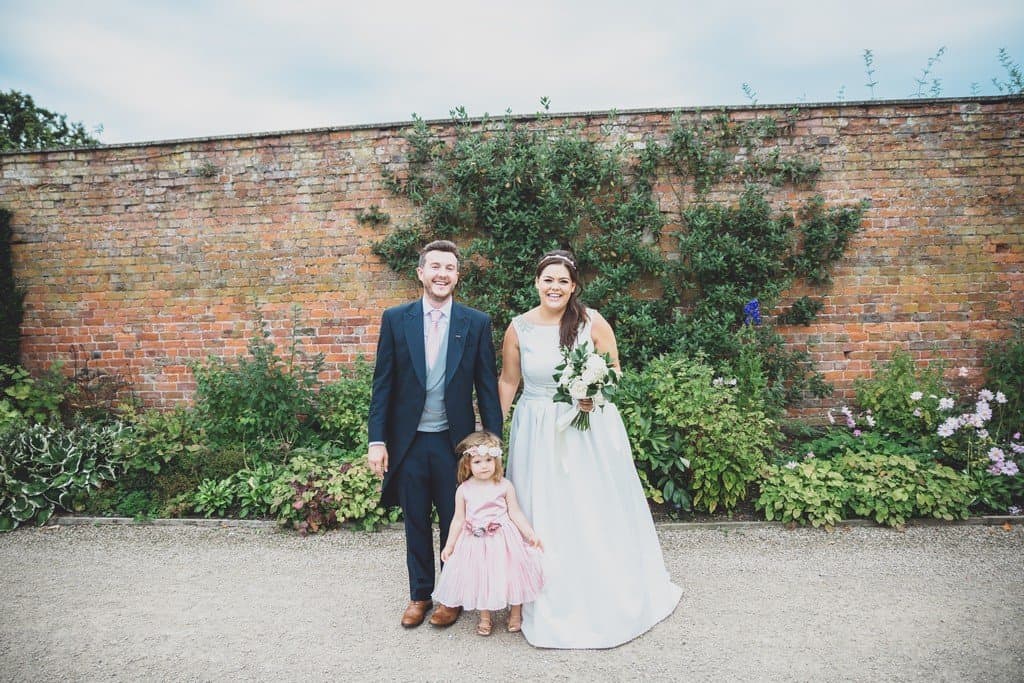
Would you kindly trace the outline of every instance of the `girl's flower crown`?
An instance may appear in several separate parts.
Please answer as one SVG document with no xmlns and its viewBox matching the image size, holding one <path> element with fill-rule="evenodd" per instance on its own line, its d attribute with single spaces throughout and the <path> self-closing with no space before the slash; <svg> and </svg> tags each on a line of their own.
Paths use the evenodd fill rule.
<svg viewBox="0 0 1024 683">
<path fill-rule="evenodd" d="M 488 457 L 494 458 L 500 460 L 503 452 L 499 446 L 488 446 L 483 444 L 480 444 L 464 449 L 463 453 L 471 456 Z"/>
</svg>

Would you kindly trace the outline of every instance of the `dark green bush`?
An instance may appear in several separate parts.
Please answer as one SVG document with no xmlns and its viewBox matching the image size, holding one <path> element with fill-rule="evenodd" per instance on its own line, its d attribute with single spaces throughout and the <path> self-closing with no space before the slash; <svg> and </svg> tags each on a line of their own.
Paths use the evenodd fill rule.
<svg viewBox="0 0 1024 683">
<path fill-rule="evenodd" d="M 637 465 L 651 488 L 660 490 L 664 501 L 686 509 L 691 501 L 694 508 L 711 512 L 721 509 L 729 511 L 746 497 L 748 485 L 756 480 L 769 452 L 778 439 L 777 425 L 765 415 L 763 408 L 752 404 L 740 406 L 738 388 L 725 378 L 717 377 L 714 369 L 700 358 L 692 359 L 680 356 L 667 356 L 653 361 L 643 372 L 624 379 L 616 400 L 626 424 Z"/>
<path fill-rule="evenodd" d="M 316 408 L 316 392 L 323 363 L 322 354 L 307 360 L 299 349 L 299 342 L 293 324 L 292 339 L 287 358 L 280 358 L 260 320 L 258 334 L 251 340 L 248 349 L 250 355 L 228 362 L 219 358 L 211 358 L 204 364 L 194 364 L 190 366 L 196 379 L 195 414 L 211 449 L 239 446 L 261 459 L 280 460 L 291 447 L 308 443 L 316 436 L 312 427 Z"/>
<path fill-rule="evenodd" d="M 317 425 L 321 436 L 324 440 L 335 442 L 344 449 L 349 450 L 365 451 L 368 445 L 367 422 L 372 386 L 373 368 L 372 364 L 360 357 L 354 365 L 346 370 L 344 376 L 341 380 L 324 386 L 319 392 L 318 399 Z"/>
</svg>

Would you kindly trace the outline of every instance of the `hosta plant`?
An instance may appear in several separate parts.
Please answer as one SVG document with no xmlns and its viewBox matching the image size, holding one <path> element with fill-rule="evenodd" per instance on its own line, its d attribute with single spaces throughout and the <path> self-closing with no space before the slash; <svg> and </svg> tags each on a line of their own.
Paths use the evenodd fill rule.
<svg viewBox="0 0 1024 683">
<path fill-rule="evenodd" d="M 123 465 L 115 454 L 115 443 L 124 428 L 120 423 L 83 423 L 70 428 L 37 424 L 22 430 L 10 430 L 0 436 L 0 531 L 9 531 L 23 524 L 42 524 L 49 520 L 57 508 L 69 509 L 76 497 L 107 482 L 115 480 Z"/>
</svg>

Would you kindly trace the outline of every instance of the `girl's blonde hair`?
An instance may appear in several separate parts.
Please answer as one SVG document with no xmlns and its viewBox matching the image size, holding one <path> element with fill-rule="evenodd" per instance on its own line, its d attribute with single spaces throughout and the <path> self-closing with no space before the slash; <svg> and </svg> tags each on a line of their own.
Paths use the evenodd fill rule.
<svg viewBox="0 0 1024 683">
<path fill-rule="evenodd" d="M 501 481 L 504 475 L 504 470 L 501 456 L 502 444 L 501 439 L 489 431 L 481 430 L 470 434 L 457 445 L 455 450 L 460 457 L 458 465 L 457 480 L 460 484 L 472 477 L 471 465 L 473 457 L 479 454 L 477 447 L 489 448 L 498 450 L 498 456 L 494 456 L 495 464 L 495 470 L 491 480 L 497 483 Z"/>
</svg>

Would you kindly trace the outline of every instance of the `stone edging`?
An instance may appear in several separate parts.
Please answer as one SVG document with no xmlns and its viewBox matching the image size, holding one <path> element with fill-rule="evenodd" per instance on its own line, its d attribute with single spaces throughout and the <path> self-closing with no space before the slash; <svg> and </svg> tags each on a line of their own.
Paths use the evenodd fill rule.
<svg viewBox="0 0 1024 683">
<path fill-rule="evenodd" d="M 190 526 L 212 528 L 240 528 L 273 529 L 281 528 L 276 522 L 269 520 L 226 519 L 212 518 L 163 518 L 140 520 L 128 517 L 102 517 L 67 515 L 54 515 L 47 525 L 68 526 L 98 526 L 102 525 L 145 526 Z M 667 521 L 655 522 L 658 528 L 670 530 L 713 529 L 726 531 L 733 530 L 785 527 L 781 521 L 738 521 L 677 522 Z M 1024 516 L 994 515 L 949 521 L 925 518 L 908 520 L 907 526 L 1000 526 L 1004 524 L 1024 525 Z M 849 519 L 838 522 L 835 527 L 868 527 L 887 528 L 870 520 L 862 519 Z M 396 531 L 404 529 L 402 524 L 392 524 L 383 528 Z"/>
</svg>

